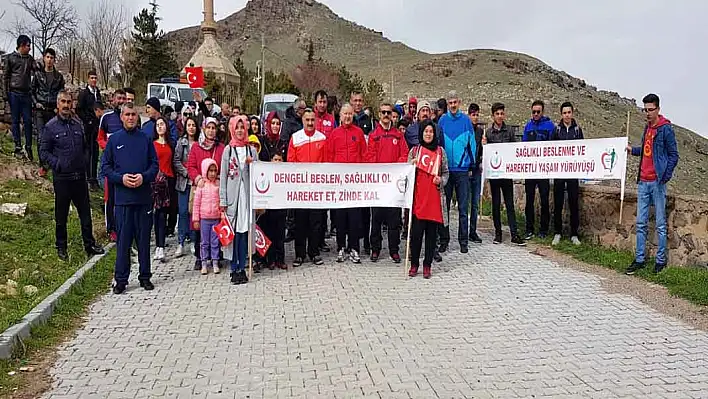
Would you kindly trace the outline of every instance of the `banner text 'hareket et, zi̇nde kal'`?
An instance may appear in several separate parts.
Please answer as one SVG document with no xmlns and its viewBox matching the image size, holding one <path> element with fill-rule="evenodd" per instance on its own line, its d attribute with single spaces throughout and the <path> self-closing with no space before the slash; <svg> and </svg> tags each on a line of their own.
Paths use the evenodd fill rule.
<svg viewBox="0 0 708 399">
<path fill-rule="evenodd" d="M 406 163 L 386 164 L 295 163 L 279 163 L 257 162 L 252 164 L 251 183 L 252 205 L 253 209 L 334 209 L 368 207 L 381 207 L 410 208 L 412 204 L 415 174 L 415 166 Z"/>
</svg>

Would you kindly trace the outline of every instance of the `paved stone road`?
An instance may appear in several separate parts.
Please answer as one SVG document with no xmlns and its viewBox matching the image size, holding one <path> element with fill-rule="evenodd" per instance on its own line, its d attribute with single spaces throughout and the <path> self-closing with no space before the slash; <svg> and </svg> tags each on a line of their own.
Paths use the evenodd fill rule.
<svg viewBox="0 0 708 399">
<path fill-rule="evenodd" d="M 203 276 L 190 270 L 191 256 L 156 267 L 156 291 L 145 293 L 132 281 L 127 295 L 106 295 L 92 307 L 89 321 L 61 351 L 51 374 L 56 378 L 49 398 L 262 398 L 285 397 L 314 398 L 484 398 L 543 397 L 646 398 L 708 398 L 708 335 L 656 312 L 631 297 L 604 293 L 597 277 L 565 269 L 524 249 L 491 245 L 488 235 L 484 245 L 471 247 L 470 254 L 448 253 L 431 280 L 405 278 L 402 268 L 385 261 L 357 266 L 329 262 L 319 267 L 308 265 L 289 271 L 264 272 L 248 285 L 231 286 L 227 274 Z"/>
</svg>

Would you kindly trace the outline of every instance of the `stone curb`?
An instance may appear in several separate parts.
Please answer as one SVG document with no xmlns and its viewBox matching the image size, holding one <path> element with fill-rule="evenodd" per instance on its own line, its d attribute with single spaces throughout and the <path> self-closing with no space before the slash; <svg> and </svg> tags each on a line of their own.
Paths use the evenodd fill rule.
<svg viewBox="0 0 708 399">
<path fill-rule="evenodd" d="M 104 247 L 105 254 L 101 255 L 96 255 L 89 259 L 85 265 L 80 268 L 54 292 L 48 296 L 23 317 L 21 321 L 5 330 L 0 336 L 0 359 L 8 359 L 12 357 L 14 347 L 24 339 L 30 336 L 32 327 L 44 323 L 51 317 L 58 302 L 72 287 L 82 279 L 86 272 L 92 269 L 101 258 L 104 257 L 115 244 L 110 243 Z"/>
</svg>

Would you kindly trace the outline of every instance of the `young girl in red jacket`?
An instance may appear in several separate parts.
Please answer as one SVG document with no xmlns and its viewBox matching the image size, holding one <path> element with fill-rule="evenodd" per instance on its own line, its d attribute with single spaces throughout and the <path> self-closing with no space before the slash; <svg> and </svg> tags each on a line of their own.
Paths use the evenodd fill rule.
<svg viewBox="0 0 708 399">
<path fill-rule="evenodd" d="M 414 200 L 412 210 L 413 217 L 411 231 L 410 247 L 411 251 L 411 266 L 409 272 L 409 277 L 415 277 L 418 273 L 423 240 L 425 237 L 425 251 L 423 265 L 423 274 L 426 279 L 431 278 L 431 267 L 436 246 L 437 231 L 440 225 L 447 224 L 445 211 L 446 205 L 444 187 L 449 177 L 448 163 L 445 151 L 439 146 L 435 126 L 432 121 L 427 120 L 420 124 L 419 139 L 420 145 L 413 147 L 409 153 L 408 160 L 416 166 L 420 163 L 425 167 L 426 161 L 421 162 L 421 153 L 425 150 L 433 152 L 438 160 L 427 158 L 427 166 L 431 162 L 439 164 L 438 168 L 430 173 L 420 168 L 416 168 L 416 177 L 414 189 Z"/>
</svg>

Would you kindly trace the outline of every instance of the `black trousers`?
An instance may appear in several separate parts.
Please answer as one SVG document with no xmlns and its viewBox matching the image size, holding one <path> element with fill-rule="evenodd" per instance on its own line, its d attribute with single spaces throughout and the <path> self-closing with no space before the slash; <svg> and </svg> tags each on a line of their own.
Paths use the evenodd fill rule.
<svg viewBox="0 0 708 399">
<path fill-rule="evenodd" d="M 492 201 L 492 213 L 495 232 L 500 235 L 502 231 L 501 222 L 501 197 L 503 193 L 510 232 L 513 237 L 517 236 L 517 229 L 514 206 L 514 193 L 513 180 L 509 179 L 490 179 L 490 186 Z"/>
<path fill-rule="evenodd" d="M 414 216 L 413 219 L 411 229 L 411 240 L 410 244 L 411 256 L 411 266 L 420 267 L 420 256 L 422 249 L 423 241 L 425 236 L 425 250 L 423 263 L 426 267 L 432 265 L 433 258 L 436 248 L 436 242 L 438 229 L 441 224 L 437 222 L 428 220 L 421 220 Z"/>
<path fill-rule="evenodd" d="M 370 238 L 372 252 L 381 252 L 383 239 L 382 234 L 382 224 L 385 222 L 388 228 L 388 236 L 389 254 L 393 255 L 399 253 L 400 240 L 400 231 L 401 217 L 400 208 L 372 208 L 371 239 Z"/>
<path fill-rule="evenodd" d="M 167 209 L 167 214 L 166 235 L 170 235 L 174 234 L 177 225 L 178 215 L 178 195 L 176 189 L 176 178 L 168 178 L 168 187 L 169 193 L 170 203 Z"/>
<path fill-rule="evenodd" d="M 258 220 L 258 224 L 271 242 L 271 245 L 266 255 L 266 261 L 268 264 L 277 263 L 284 263 L 285 259 L 285 230 L 287 211 L 285 210 L 274 209 L 272 210 L 267 210 Z"/>
<path fill-rule="evenodd" d="M 108 182 L 107 177 L 105 183 L 105 187 L 106 199 L 104 204 L 104 208 L 106 224 L 106 229 L 109 234 L 117 231 L 115 216 L 115 190 L 114 185 Z"/>
<path fill-rule="evenodd" d="M 568 193 L 568 200 L 570 215 L 570 220 L 571 236 L 578 236 L 579 222 L 579 183 L 578 179 L 554 179 L 554 228 L 555 234 L 562 234 L 562 214 L 564 203 L 564 196 L 566 189 Z"/>
<path fill-rule="evenodd" d="M 92 125 L 85 130 L 86 138 L 86 158 L 87 162 L 86 169 L 87 180 L 92 183 L 97 183 L 99 154 L 100 151 L 97 140 L 98 130 L 98 125 Z"/>
<path fill-rule="evenodd" d="M 324 246 L 326 243 L 326 235 L 328 231 L 328 211 L 326 210 L 322 210 L 321 215 L 322 220 L 321 221 L 321 228 L 319 234 L 320 247 Z"/>
<path fill-rule="evenodd" d="M 79 180 L 54 180 L 53 184 L 55 193 L 55 219 L 56 249 L 67 249 L 68 243 L 67 225 L 70 205 L 72 202 L 77 211 L 80 220 L 82 237 L 84 248 L 87 249 L 95 245 L 95 241 L 92 230 L 92 222 L 91 213 L 87 183 L 85 179 Z"/>
<path fill-rule="evenodd" d="M 347 209 L 338 209 L 334 214 L 336 217 L 336 232 L 337 250 L 346 249 L 350 249 L 360 252 L 360 246 L 359 241 L 362 233 L 362 218 L 363 212 L 362 208 L 349 208 Z"/>
<path fill-rule="evenodd" d="M 541 206 L 540 233 L 547 234 L 549 230 L 550 216 L 549 198 L 550 192 L 550 183 L 548 179 L 525 179 L 525 186 L 526 203 L 525 207 L 526 227 L 526 233 L 533 233 L 535 228 L 535 200 L 536 186 L 538 188 Z"/>
<path fill-rule="evenodd" d="M 296 257 L 301 258 L 308 256 L 312 258 L 320 255 L 319 248 L 321 240 L 322 221 L 326 211 L 311 209 L 294 209 L 295 235 L 295 249 Z"/>
<path fill-rule="evenodd" d="M 34 129 L 36 133 L 37 139 L 37 147 L 38 153 L 41 146 L 42 132 L 44 127 L 55 115 L 54 110 L 56 107 L 56 105 L 48 104 L 44 104 L 45 108 L 43 109 L 39 109 L 34 111 Z M 49 165 L 40 158 L 39 162 L 41 167 L 48 169 L 50 168 Z"/>
<path fill-rule="evenodd" d="M 370 234 L 371 236 L 371 223 L 372 211 L 371 213 L 372 208 L 362 208 L 362 229 L 363 245 L 365 249 L 371 249 Z"/>
</svg>

